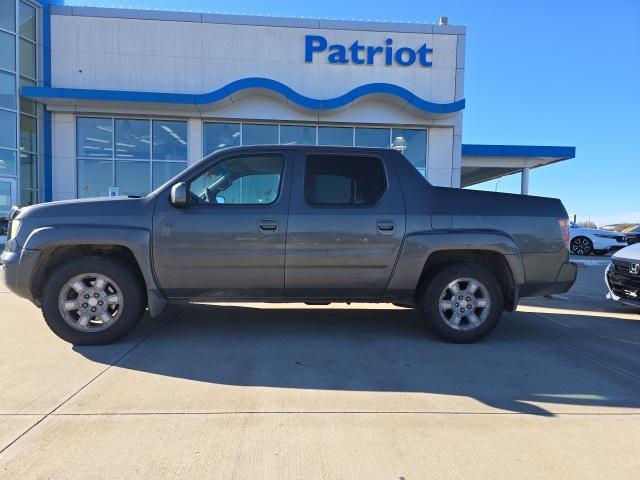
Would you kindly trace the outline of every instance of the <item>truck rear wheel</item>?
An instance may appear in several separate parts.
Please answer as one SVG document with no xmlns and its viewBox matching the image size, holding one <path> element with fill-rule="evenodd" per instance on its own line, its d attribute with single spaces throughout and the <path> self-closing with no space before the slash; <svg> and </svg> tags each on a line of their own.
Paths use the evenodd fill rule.
<svg viewBox="0 0 640 480">
<path fill-rule="evenodd" d="M 469 343 L 477 341 L 489 334 L 497 325 L 502 315 L 504 300 L 500 284 L 490 271 L 479 265 L 467 263 L 457 263 L 443 268 L 431 278 L 419 294 L 418 300 L 420 313 L 427 328 L 445 341 L 456 343 Z"/>
<path fill-rule="evenodd" d="M 129 265 L 116 259 L 94 256 L 76 258 L 58 267 L 47 281 L 42 296 L 42 310 L 46 323 L 57 336 L 75 345 L 95 345 L 111 343 L 128 333 L 140 320 L 146 307 L 144 287 L 138 274 Z"/>
</svg>

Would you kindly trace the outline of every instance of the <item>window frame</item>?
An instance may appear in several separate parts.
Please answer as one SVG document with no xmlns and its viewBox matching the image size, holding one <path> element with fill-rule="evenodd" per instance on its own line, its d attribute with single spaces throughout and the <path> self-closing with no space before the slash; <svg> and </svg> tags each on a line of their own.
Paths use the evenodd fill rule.
<svg viewBox="0 0 640 480">
<path fill-rule="evenodd" d="M 217 208 L 221 207 L 234 208 L 262 208 L 275 206 L 279 203 L 282 196 L 289 155 L 282 152 L 263 150 L 252 152 L 230 153 L 215 159 L 193 172 L 189 173 L 187 177 L 179 180 L 185 184 L 187 192 L 190 192 L 190 184 L 207 170 L 219 164 L 232 159 L 245 157 L 268 156 L 279 157 L 283 160 L 282 171 L 278 185 L 278 192 L 275 199 L 269 203 L 235 203 L 231 204 L 193 203 L 188 195 L 187 201 L 184 207 L 191 208 Z"/>
<path fill-rule="evenodd" d="M 323 152 L 306 153 L 304 155 L 304 166 L 302 170 L 302 196 L 306 205 L 310 208 L 329 209 L 361 209 L 376 208 L 383 202 L 389 191 L 389 179 L 388 170 L 383 157 L 376 154 L 363 154 L 349 153 L 345 154 L 336 152 Z M 378 198 L 376 202 L 369 204 L 339 204 L 313 203 L 308 200 L 306 193 L 307 170 L 307 166 L 310 156 L 336 157 L 369 158 L 378 160 L 382 166 L 385 183 L 385 188 L 383 194 Z"/>
</svg>

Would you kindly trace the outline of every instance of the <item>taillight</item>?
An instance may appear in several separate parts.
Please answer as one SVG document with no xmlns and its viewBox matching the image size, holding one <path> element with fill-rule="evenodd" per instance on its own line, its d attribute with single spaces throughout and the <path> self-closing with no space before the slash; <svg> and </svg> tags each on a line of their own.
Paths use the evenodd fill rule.
<svg viewBox="0 0 640 480">
<path fill-rule="evenodd" d="M 570 249 L 570 239 L 569 224 L 569 220 L 567 219 L 559 219 L 559 225 L 564 244 L 567 249 Z"/>
</svg>

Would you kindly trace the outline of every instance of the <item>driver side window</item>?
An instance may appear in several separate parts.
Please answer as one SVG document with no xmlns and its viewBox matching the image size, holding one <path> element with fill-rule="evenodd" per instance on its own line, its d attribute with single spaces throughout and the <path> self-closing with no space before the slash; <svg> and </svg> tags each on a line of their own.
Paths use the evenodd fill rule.
<svg viewBox="0 0 640 480">
<path fill-rule="evenodd" d="M 269 204 L 274 203 L 279 195 L 284 164 L 284 158 L 277 154 L 261 154 L 257 155 L 244 155 L 225 160 L 210 167 L 189 183 L 189 202 L 199 204 L 225 204 L 246 205 Z"/>
</svg>

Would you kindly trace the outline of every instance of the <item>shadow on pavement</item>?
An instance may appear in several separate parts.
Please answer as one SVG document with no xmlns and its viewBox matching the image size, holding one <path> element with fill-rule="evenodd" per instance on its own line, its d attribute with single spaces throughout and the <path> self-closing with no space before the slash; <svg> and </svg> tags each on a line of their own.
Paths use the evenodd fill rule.
<svg viewBox="0 0 640 480">
<path fill-rule="evenodd" d="M 505 318 L 493 334 L 480 343 L 465 345 L 447 344 L 428 334 L 414 311 L 401 309 L 259 308 L 194 304 L 169 307 L 159 320 L 167 325 L 118 363 L 118 367 L 166 376 L 225 385 L 351 391 L 430 393 L 470 397 L 501 410 L 539 415 L 552 415 L 551 411 L 529 402 L 594 406 L 629 407 L 640 408 L 640 385 L 537 336 Z M 76 351 L 93 361 L 103 362 L 111 346 L 98 347 L 75 347 Z"/>
</svg>

